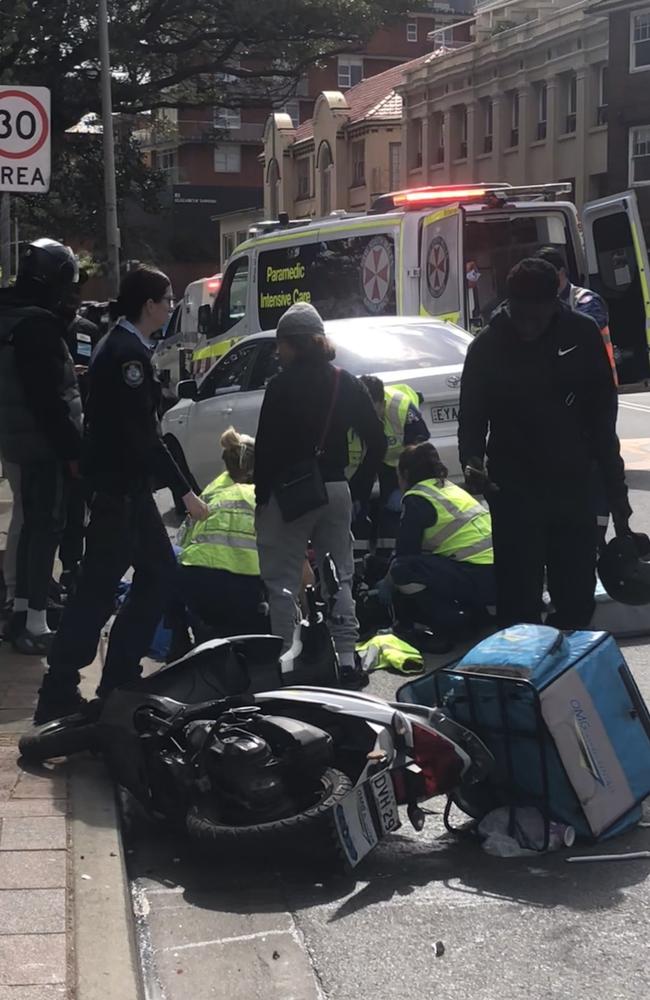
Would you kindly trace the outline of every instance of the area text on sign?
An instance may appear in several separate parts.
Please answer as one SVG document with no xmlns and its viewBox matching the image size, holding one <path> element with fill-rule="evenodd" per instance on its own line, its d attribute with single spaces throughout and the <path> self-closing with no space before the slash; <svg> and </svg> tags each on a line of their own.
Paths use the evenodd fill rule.
<svg viewBox="0 0 650 1000">
<path fill-rule="evenodd" d="M 51 131 L 50 108 L 50 91 L 43 87 L 25 87 L 11 85 L 0 88 L 0 191 L 22 193 L 45 193 L 50 189 L 50 137 Z"/>
</svg>

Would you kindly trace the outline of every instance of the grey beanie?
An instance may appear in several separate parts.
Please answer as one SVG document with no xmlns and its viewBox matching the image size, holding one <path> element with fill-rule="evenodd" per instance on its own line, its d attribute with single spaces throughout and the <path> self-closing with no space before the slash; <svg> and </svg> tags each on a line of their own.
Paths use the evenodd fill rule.
<svg viewBox="0 0 650 1000">
<path fill-rule="evenodd" d="M 278 322 L 276 336 L 288 337 L 307 334 L 314 336 L 325 336 L 325 330 L 322 318 L 314 306 L 306 302 L 297 302 L 287 309 Z"/>
</svg>

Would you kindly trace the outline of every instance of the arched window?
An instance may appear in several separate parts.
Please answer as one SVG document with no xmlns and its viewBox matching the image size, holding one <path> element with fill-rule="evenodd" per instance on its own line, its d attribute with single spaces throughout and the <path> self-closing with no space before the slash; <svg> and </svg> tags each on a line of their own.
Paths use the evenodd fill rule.
<svg viewBox="0 0 650 1000">
<path fill-rule="evenodd" d="M 279 189 L 280 177 L 279 168 L 277 160 L 273 158 L 268 165 L 267 174 L 267 184 L 269 188 L 269 215 L 271 219 L 277 219 L 279 214 Z"/>
<path fill-rule="evenodd" d="M 320 184 L 320 215 L 323 216 L 329 215 L 332 210 L 331 183 L 333 160 L 329 143 L 325 142 L 321 143 L 318 153 L 318 168 Z"/>
</svg>

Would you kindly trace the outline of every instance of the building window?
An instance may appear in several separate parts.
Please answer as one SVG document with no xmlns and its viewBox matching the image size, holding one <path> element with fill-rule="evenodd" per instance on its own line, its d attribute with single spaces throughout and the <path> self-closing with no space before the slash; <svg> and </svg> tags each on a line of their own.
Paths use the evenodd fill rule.
<svg viewBox="0 0 650 1000">
<path fill-rule="evenodd" d="M 629 162 L 629 178 L 631 184 L 645 184 L 650 183 L 650 125 L 633 128 L 630 131 Z"/>
<path fill-rule="evenodd" d="M 596 125 L 605 125 L 607 121 L 608 93 L 607 86 L 607 80 L 608 68 L 606 63 L 598 68 L 598 103 L 596 111 Z"/>
<path fill-rule="evenodd" d="M 631 35 L 630 40 L 630 69 L 634 71 L 650 68 L 650 12 L 642 12 L 631 15 L 630 22 Z"/>
<path fill-rule="evenodd" d="M 215 145 L 214 152 L 214 170 L 218 173 L 239 173 L 241 170 L 241 146 L 235 144 L 225 143 Z"/>
<path fill-rule="evenodd" d="M 347 56 L 338 56 L 338 86 L 342 89 L 347 89 L 361 82 L 363 78 L 363 59 L 359 57 Z"/>
<path fill-rule="evenodd" d="M 519 141 L 520 100 L 518 91 L 512 91 L 510 97 L 510 136 L 509 147 L 518 147 Z"/>
<path fill-rule="evenodd" d="M 400 185 L 401 169 L 401 143 L 389 143 L 389 190 L 394 191 L 398 190 Z"/>
<path fill-rule="evenodd" d="M 283 110 L 291 119 L 294 128 L 298 127 L 300 123 L 300 104 L 298 100 L 294 100 L 286 103 Z"/>
<path fill-rule="evenodd" d="M 564 122 L 564 134 L 572 134 L 576 132 L 577 107 L 577 79 L 575 74 L 569 74 L 564 79 L 564 94 L 565 108 L 566 112 Z"/>
<path fill-rule="evenodd" d="M 216 129 L 223 130 L 241 129 L 241 110 L 222 107 L 214 110 L 214 123 Z"/>
<path fill-rule="evenodd" d="M 163 150 L 158 153 L 157 160 L 157 167 L 160 171 L 169 172 L 174 172 L 176 165 L 176 150 Z"/>
<path fill-rule="evenodd" d="M 407 42 L 413 43 L 417 43 L 418 39 L 418 26 L 417 22 L 409 22 L 406 27 L 407 31 Z"/>
<path fill-rule="evenodd" d="M 547 85 L 545 81 L 535 84 L 537 121 L 536 130 L 536 140 L 541 141 L 545 140 L 547 136 Z"/>
<path fill-rule="evenodd" d="M 352 187 L 361 186 L 365 185 L 365 143 L 362 139 L 361 141 L 356 141 L 351 144 L 352 166 Z"/>
<path fill-rule="evenodd" d="M 493 148 L 493 114 L 494 108 L 492 99 L 486 99 L 482 101 L 483 125 L 483 152 L 487 154 L 491 153 Z"/>
<path fill-rule="evenodd" d="M 422 118 L 412 119 L 409 123 L 409 169 L 413 170 L 421 168 L 423 163 L 423 131 Z"/>
<path fill-rule="evenodd" d="M 458 115 L 459 127 L 459 140 L 458 159 L 466 159 L 468 155 L 468 121 L 467 108 L 464 106 L 459 109 Z"/>
<path fill-rule="evenodd" d="M 310 198 L 311 193 L 310 174 L 310 157 L 304 157 L 296 161 L 297 193 L 297 200 Z"/>
<path fill-rule="evenodd" d="M 231 233 L 226 233 L 223 237 L 222 243 L 223 247 L 223 251 L 222 260 L 223 262 L 227 261 L 234 251 L 235 247 L 235 234 Z"/>
<path fill-rule="evenodd" d="M 445 121 L 445 115 L 442 111 L 433 116 L 432 141 L 432 159 L 435 164 L 440 164 L 444 163 L 446 142 L 445 135 L 446 128 Z"/>
</svg>

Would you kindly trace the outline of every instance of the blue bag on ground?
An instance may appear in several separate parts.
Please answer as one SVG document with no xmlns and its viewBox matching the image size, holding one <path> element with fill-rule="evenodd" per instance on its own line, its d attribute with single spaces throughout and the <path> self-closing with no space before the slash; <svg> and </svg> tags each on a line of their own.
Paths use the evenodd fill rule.
<svg viewBox="0 0 650 1000">
<path fill-rule="evenodd" d="M 464 792 L 460 804 L 471 815 L 479 817 L 501 805 L 536 805 L 547 817 L 573 826 L 579 836 L 598 840 L 618 833 L 640 820 L 641 801 L 650 794 L 650 715 L 630 671 L 614 639 L 608 633 L 583 631 L 565 634 L 546 626 L 520 625 L 501 631 L 478 644 L 457 662 L 401 686 L 397 696 L 400 701 L 439 705 L 455 720 L 476 732 L 495 756 L 496 766 L 491 778 L 474 792 Z"/>
</svg>

